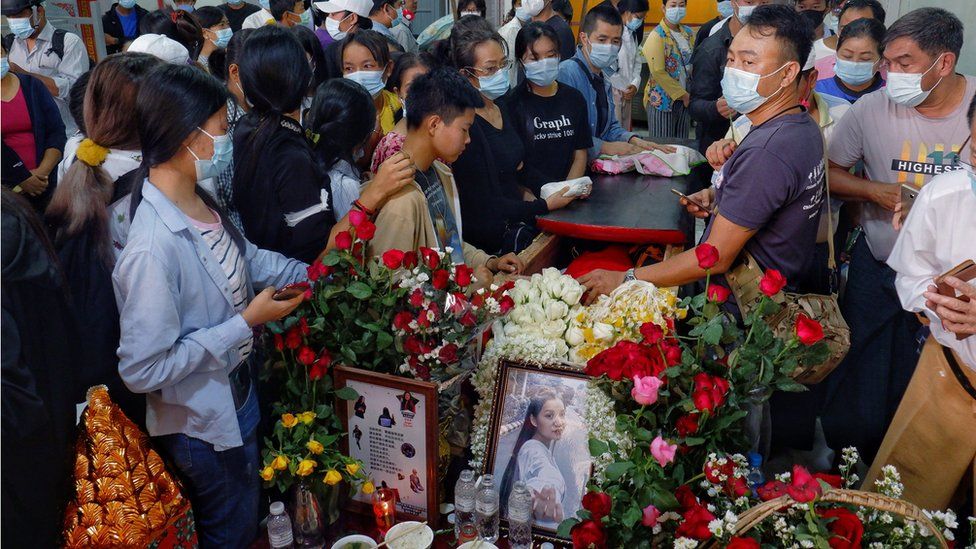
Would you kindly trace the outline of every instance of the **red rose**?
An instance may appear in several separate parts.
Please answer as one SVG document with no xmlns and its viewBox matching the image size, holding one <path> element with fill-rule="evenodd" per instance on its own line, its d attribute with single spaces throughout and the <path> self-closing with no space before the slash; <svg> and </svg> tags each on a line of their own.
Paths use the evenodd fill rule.
<svg viewBox="0 0 976 549">
<path fill-rule="evenodd" d="M 704 469 L 705 478 L 710 482 L 714 484 L 719 484 L 731 478 L 734 473 L 735 465 L 731 459 L 726 459 L 725 464 L 720 466 L 716 463 L 710 461 L 705 464 Z"/>
<path fill-rule="evenodd" d="M 367 220 L 362 222 L 363 223 L 356 228 L 356 235 L 358 239 L 365 241 L 369 241 L 375 236 L 376 226 L 373 222 Z"/>
<path fill-rule="evenodd" d="M 467 311 L 458 321 L 464 326 L 469 327 L 476 325 L 477 321 L 476 317 L 471 311 Z"/>
<path fill-rule="evenodd" d="M 424 262 L 428 268 L 432 270 L 437 268 L 440 264 L 440 258 L 436 250 L 429 248 L 423 247 L 419 249 L 419 250 Z"/>
<path fill-rule="evenodd" d="M 510 296 L 506 295 L 498 300 L 501 314 L 506 314 L 514 308 L 515 304 L 514 300 Z"/>
<path fill-rule="evenodd" d="M 316 357 L 315 353 L 312 349 L 307 346 L 303 346 L 298 353 L 297 360 L 302 364 L 306 366 L 311 365 L 315 361 Z"/>
<path fill-rule="evenodd" d="M 310 335 L 310 329 L 308 325 L 307 319 L 305 317 L 301 317 L 298 324 L 301 335 L 306 336 Z"/>
<path fill-rule="evenodd" d="M 786 494 L 787 485 L 783 482 L 778 480 L 772 480 L 757 488 L 757 493 L 761 500 L 766 501 L 778 498 Z"/>
<path fill-rule="evenodd" d="M 274 346 L 277 351 L 283 351 L 284 347 L 284 341 L 283 337 L 279 334 L 274 334 L 273 336 L 274 342 Z"/>
<path fill-rule="evenodd" d="M 658 350 L 653 348 L 630 341 L 624 340 L 598 354 L 588 361 L 585 371 L 590 376 L 597 377 L 604 375 L 613 380 L 618 381 L 635 377 L 659 376 L 666 367 Z"/>
<path fill-rule="evenodd" d="M 447 288 L 449 282 L 450 276 L 449 271 L 442 269 L 438 269 L 433 272 L 431 283 L 435 290 L 443 290 Z"/>
<path fill-rule="evenodd" d="M 680 437 L 686 437 L 697 432 L 699 428 L 699 414 L 689 414 L 681 417 L 676 421 L 675 425 L 677 432 Z"/>
<path fill-rule="evenodd" d="M 822 491 L 821 487 L 815 478 L 803 467 L 799 465 L 794 465 L 793 467 L 790 485 L 786 487 L 786 491 L 793 500 L 799 503 L 806 503 L 815 499 Z"/>
<path fill-rule="evenodd" d="M 594 520 L 586 520 L 575 525 L 571 530 L 571 535 L 574 549 L 604 549 L 606 546 L 606 534 L 601 524 Z"/>
<path fill-rule="evenodd" d="M 412 269 L 418 265 L 418 257 L 416 252 L 412 251 L 404 252 L 403 267 L 407 269 Z"/>
<path fill-rule="evenodd" d="M 640 332 L 643 338 L 643 343 L 650 345 L 655 345 L 661 342 L 664 337 L 664 330 L 658 325 L 652 322 L 648 322 L 641 325 Z"/>
<path fill-rule="evenodd" d="M 328 351 L 324 350 L 323 351 L 319 358 L 317 359 L 309 370 L 309 377 L 312 381 L 316 381 L 322 378 L 327 372 L 328 368 L 332 362 L 332 358 Z"/>
<path fill-rule="evenodd" d="M 357 259 L 363 259 L 363 253 L 365 249 L 363 242 L 358 242 L 358 241 L 353 244 L 351 254 Z M 351 267 L 350 274 L 355 276 L 355 271 Z"/>
<path fill-rule="evenodd" d="M 726 494 L 733 498 L 738 498 L 747 494 L 750 490 L 744 477 L 733 477 L 735 476 L 729 478 L 725 484 L 724 489 Z"/>
<path fill-rule="evenodd" d="M 408 336 L 404 342 L 404 350 L 409 354 L 413 355 L 417 355 L 421 353 L 421 349 L 420 340 L 413 336 Z"/>
<path fill-rule="evenodd" d="M 726 302 L 732 291 L 720 285 L 712 283 L 707 286 L 707 296 L 709 300 L 719 304 Z"/>
<path fill-rule="evenodd" d="M 759 284 L 760 291 L 768 297 L 772 297 L 781 291 L 786 285 L 786 279 L 778 270 L 772 269 L 767 269 Z"/>
<path fill-rule="evenodd" d="M 843 480 L 840 475 L 833 475 L 825 473 L 816 473 L 812 476 L 816 479 L 824 482 L 834 488 L 842 488 Z"/>
<path fill-rule="evenodd" d="M 796 321 L 796 325 L 795 329 L 797 337 L 802 344 L 808 346 L 815 344 L 824 338 L 823 328 L 820 323 L 808 317 L 802 313 L 799 313 Z"/>
<path fill-rule="evenodd" d="M 411 294 L 409 298 L 409 304 L 413 307 L 418 308 L 422 306 L 424 299 L 424 294 L 419 288 L 414 290 Z"/>
<path fill-rule="evenodd" d="M 689 486 L 685 484 L 680 486 L 675 492 L 674 495 L 683 511 L 695 506 L 698 505 L 698 500 Z"/>
<path fill-rule="evenodd" d="M 695 248 L 695 252 L 698 262 L 700 268 L 706 270 L 711 268 L 717 264 L 719 260 L 719 254 L 717 249 L 713 246 L 707 243 L 702 243 Z"/>
<path fill-rule="evenodd" d="M 455 278 L 456 282 L 461 288 L 465 288 L 472 283 L 473 269 L 464 264 L 461 264 L 456 267 L 455 274 Z"/>
<path fill-rule="evenodd" d="M 353 239 L 349 231 L 341 231 L 336 237 L 336 245 L 338 249 L 343 250 L 347 250 L 351 248 Z"/>
<path fill-rule="evenodd" d="M 668 367 L 681 363 L 682 355 L 682 351 L 680 346 L 675 339 L 665 340 L 664 346 L 665 358 Z"/>
<path fill-rule="evenodd" d="M 697 410 L 712 413 L 724 403 L 729 389 L 728 381 L 718 376 L 713 376 L 706 373 L 699 373 L 694 378 L 694 389 L 692 395 L 693 402 Z"/>
<path fill-rule="evenodd" d="M 348 213 L 348 218 L 351 225 L 358 228 L 363 222 L 367 220 L 366 214 L 357 208 L 352 208 Z"/>
<path fill-rule="evenodd" d="M 457 361 L 458 357 L 457 352 L 458 349 L 456 345 L 452 343 L 448 343 L 441 348 L 438 354 L 438 357 L 441 362 L 447 364 L 451 364 Z"/>
<path fill-rule="evenodd" d="M 708 524 L 716 518 L 706 507 L 700 504 L 695 504 L 682 513 L 683 521 L 677 528 L 676 533 L 677 537 L 687 537 L 701 541 L 710 538 L 712 534 L 708 528 Z"/>
<path fill-rule="evenodd" d="M 390 249 L 383 253 L 382 260 L 385 266 L 391 270 L 400 268 L 403 263 L 405 255 L 403 251 L 395 249 Z"/>
<path fill-rule="evenodd" d="M 604 517 L 609 515 L 612 507 L 612 500 L 610 496 L 603 492 L 590 491 L 582 497 L 582 507 L 591 513 L 591 516 L 594 521 L 599 521 Z"/>
<path fill-rule="evenodd" d="M 291 350 L 297 349 L 301 345 L 302 341 L 301 335 L 297 329 L 296 330 L 297 326 L 293 326 L 286 334 L 285 339 L 285 347 Z"/>
<path fill-rule="evenodd" d="M 752 538 L 745 538 L 734 536 L 726 546 L 726 549 L 760 549 L 760 543 L 756 540 Z"/>
<path fill-rule="evenodd" d="M 413 316 L 410 312 L 406 311 L 401 311 L 395 315 L 393 321 L 393 325 L 395 329 L 404 331 L 408 330 L 410 322 L 413 320 Z"/>
<path fill-rule="evenodd" d="M 316 261 L 307 268 L 307 276 L 309 280 L 313 282 L 317 281 L 320 277 L 327 274 L 327 267 L 319 261 Z"/>
<path fill-rule="evenodd" d="M 827 526 L 831 534 L 831 538 L 827 541 L 832 549 L 860 549 L 864 528 L 863 524 L 856 514 L 845 508 L 840 507 L 831 509 L 819 510 L 817 514 L 826 519 L 832 519 Z"/>
</svg>

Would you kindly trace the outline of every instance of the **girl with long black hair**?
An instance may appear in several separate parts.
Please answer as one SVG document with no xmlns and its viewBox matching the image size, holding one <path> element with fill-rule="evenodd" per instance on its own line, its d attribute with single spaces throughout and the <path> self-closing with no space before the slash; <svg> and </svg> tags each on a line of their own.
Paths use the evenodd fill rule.
<svg viewBox="0 0 976 549">
<path fill-rule="evenodd" d="M 114 269 L 113 282 L 120 313 L 119 372 L 129 389 L 147 394 L 147 429 L 159 449 L 175 464 L 193 508 L 201 547 L 246 547 L 254 540 L 258 518 L 259 479 L 255 473 L 260 459 L 256 433 L 259 415 L 251 357 L 253 328 L 289 314 L 302 300 L 301 296 L 285 301 L 273 300 L 275 287 L 306 278 L 306 264 L 255 247 L 241 235 L 197 182 L 218 172 L 231 152 L 227 131 L 226 90 L 216 79 L 191 66 L 166 64 L 150 71 L 139 91 L 136 110 L 143 160 L 130 200 L 134 212 L 127 243 Z"/>
</svg>

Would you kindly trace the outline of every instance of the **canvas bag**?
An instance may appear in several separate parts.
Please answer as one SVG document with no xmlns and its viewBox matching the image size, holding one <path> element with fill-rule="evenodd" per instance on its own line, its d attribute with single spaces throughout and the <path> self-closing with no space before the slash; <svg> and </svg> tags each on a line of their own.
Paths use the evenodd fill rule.
<svg viewBox="0 0 976 549">
<path fill-rule="evenodd" d="M 824 141 L 824 156 L 826 193 L 824 199 L 827 210 L 827 233 L 828 253 L 827 264 L 831 279 L 830 295 L 780 292 L 771 299 L 782 305 L 780 311 L 766 319 L 776 336 L 789 340 L 794 334 L 797 316 L 801 313 L 819 322 L 823 328 L 825 342 L 829 350 L 829 355 L 823 363 L 800 366 L 791 376 L 799 383 L 812 384 L 820 382 L 839 365 L 850 349 L 850 329 L 840 311 L 837 292 L 837 269 L 834 246 L 834 234 L 830 201 L 829 164 L 826 153 L 827 147 Z M 760 281 L 763 276 L 763 269 L 749 252 L 743 250 L 736 265 L 725 275 L 743 317 L 753 312 L 763 296 L 759 288 Z"/>
</svg>

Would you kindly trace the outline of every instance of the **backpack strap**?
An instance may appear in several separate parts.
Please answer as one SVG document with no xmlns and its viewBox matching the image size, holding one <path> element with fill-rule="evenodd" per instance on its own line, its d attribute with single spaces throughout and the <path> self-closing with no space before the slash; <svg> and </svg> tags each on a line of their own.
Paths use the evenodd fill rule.
<svg viewBox="0 0 976 549">
<path fill-rule="evenodd" d="M 48 54 L 53 53 L 57 55 L 59 59 L 63 59 L 65 47 L 65 39 L 66 31 L 62 29 L 54 29 L 51 46 L 47 51 Z"/>
<path fill-rule="evenodd" d="M 15 39 L 15 35 L 12 33 L 8 33 L 2 37 L 2 44 L 4 49 L 9 53 Z"/>
</svg>

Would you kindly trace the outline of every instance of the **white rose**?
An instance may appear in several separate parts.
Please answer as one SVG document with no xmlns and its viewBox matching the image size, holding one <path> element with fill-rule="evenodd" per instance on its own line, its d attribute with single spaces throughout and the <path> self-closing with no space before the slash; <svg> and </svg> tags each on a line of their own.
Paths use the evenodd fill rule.
<svg viewBox="0 0 976 549">
<path fill-rule="evenodd" d="M 554 281 L 558 280 L 562 276 L 558 269 L 551 267 L 547 267 L 542 272 L 542 278 L 546 283 L 550 284 Z"/>
<path fill-rule="evenodd" d="M 569 348 L 564 340 L 560 339 L 554 341 L 557 356 L 556 358 L 562 359 L 566 357 L 569 352 Z"/>
<path fill-rule="evenodd" d="M 584 336 L 582 330 L 576 326 L 572 326 L 567 330 L 565 334 L 565 338 L 568 344 L 573 347 L 581 345 L 584 341 Z"/>
<path fill-rule="evenodd" d="M 562 300 L 569 304 L 578 304 L 585 290 L 583 286 L 574 280 L 570 279 L 565 281 L 560 296 Z"/>
<path fill-rule="evenodd" d="M 561 339 L 566 329 L 566 323 L 561 320 L 548 320 L 542 323 L 541 328 L 543 335 L 552 339 Z"/>
<path fill-rule="evenodd" d="M 526 298 L 531 287 L 530 283 L 524 279 L 519 279 L 515 281 L 514 286 L 510 292 L 510 296 L 517 302 L 522 303 L 526 303 Z"/>
<path fill-rule="evenodd" d="M 528 306 L 522 305 L 513 310 L 509 317 L 511 323 L 519 325 L 527 325 L 532 323 L 532 317 L 528 308 Z"/>
<path fill-rule="evenodd" d="M 541 305 L 535 302 L 533 302 L 525 306 L 531 316 L 531 321 L 536 323 L 540 323 L 546 321 L 546 316 L 544 311 Z"/>
<path fill-rule="evenodd" d="M 593 328 L 593 334 L 594 338 L 598 341 L 606 341 L 610 339 L 613 335 L 613 327 L 605 323 L 595 322 Z"/>
<path fill-rule="evenodd" d="M 546 315 L 549 320 L 563 320 L 569 312 L 569 306 L 565 303 L 561 301 L 551 301 L 546 307 Z"/>
<path fill-rule="evenodd" d="M 518 334 L 521 333 L 522 329 L 519 325 L 513 323 L 509 323 L 504 326 L 503 332 L 505 337 L 513 337 Z"/>
</svg>

